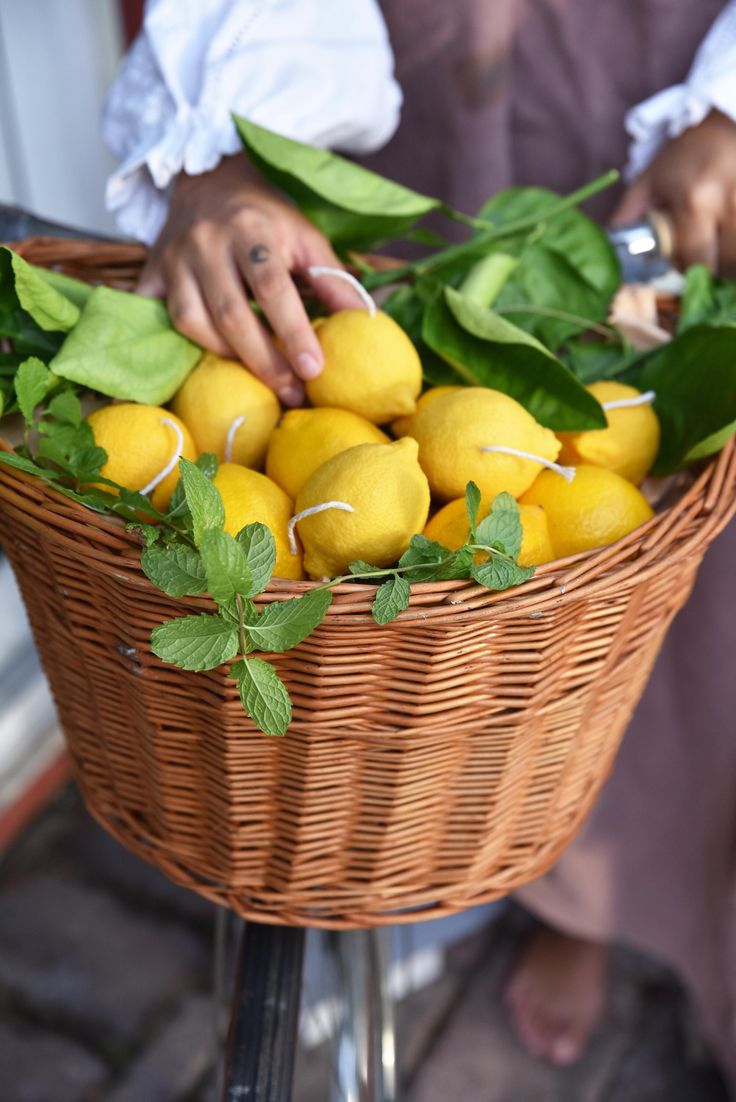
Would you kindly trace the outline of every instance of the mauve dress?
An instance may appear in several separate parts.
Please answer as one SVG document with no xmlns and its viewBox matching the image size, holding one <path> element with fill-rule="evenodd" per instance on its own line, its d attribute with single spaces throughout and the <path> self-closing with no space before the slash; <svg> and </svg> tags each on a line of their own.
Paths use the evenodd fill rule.
<svg viewBox="0 0 736 1102">
<path fill-rule="evenodd" d="M 736 670 L 736 526 L 732 525 L 708 553 L 689 604 L 674 622 L 648 688 L 629 729 L 613 773 L 590 820 L 551 873 L 519 893 L 523 903 L 559 929 L 596 940 L 625 940 L 660 956 L 676 968 L 698 1000 L 706 1027 L 736 1086 L 736 892 Z M 684 78 L 697 47 L 724 4 L 718 0 L 392 0 L 382 0 L 405 97 L 401 126 L 391 143 L 364 163 L 472 213 L 494 191 L 512 184 L 547 185 L 565 193 L 612 166 L 622 167 L 626 159 L 625 111 L 649 95 Z M 618 198 L 616 190 L 597 197 L 592 213 L 604 219 Z"/>
</svg>

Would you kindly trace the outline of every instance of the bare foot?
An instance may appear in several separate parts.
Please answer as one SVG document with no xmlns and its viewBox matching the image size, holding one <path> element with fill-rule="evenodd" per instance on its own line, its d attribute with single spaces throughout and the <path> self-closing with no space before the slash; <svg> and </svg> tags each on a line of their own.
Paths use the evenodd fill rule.
<svg viewBox="0 0 736 1102">
<path fill-rule="evenodd" d="M 504 992 L 504 1000 L 509 1010 L 513 1028 L 518 1038 L 531 1054 L 546 1058 L 557 1065 L 571 1065 L 580 1059 L 600 1019 L 605 1005 L 608 962 L 611 949 L 606 945 L 565 936 L 546 926 L 539 926 L 520 955 Z"/>
</svg>

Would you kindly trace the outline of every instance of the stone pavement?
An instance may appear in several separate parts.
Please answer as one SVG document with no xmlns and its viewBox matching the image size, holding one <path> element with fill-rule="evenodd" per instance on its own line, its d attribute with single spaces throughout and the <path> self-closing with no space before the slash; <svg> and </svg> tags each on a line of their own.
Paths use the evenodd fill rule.
<svg viewBox="0 0 736 1102">
<path fill-rule="evenodd" d="M 213 908 L 129 855 L 88 817 L 71 787 L 38 820 L 0 865 L 0 1102 L 215 1102 L 212 979 Z M 446 973 L 431 986 L 406 998 L 399 1008 L 399 1047 L 405 1102 L 728 1102 L 725 1090 L 700 1041 L 683 993 L 663 969 L 630 952 L 618 952 L 609 1012 L 587 1056 L 576 1068 L 557 1071 L 523 1053 L 511 1036 L 497 997 L 526 924 L 512 911 L 492 929 L 449 950 Z M 325 1050 L 300 1053 L 294 1102 L 327 1102 Z"/>
</svg>

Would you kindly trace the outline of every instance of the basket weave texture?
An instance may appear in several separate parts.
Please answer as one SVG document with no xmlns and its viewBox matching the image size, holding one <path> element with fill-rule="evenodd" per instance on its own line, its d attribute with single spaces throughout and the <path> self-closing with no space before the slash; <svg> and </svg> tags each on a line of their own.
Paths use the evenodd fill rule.
<svg viewBox="0 0 736 1102">
<path fill-rule="evenodd" d="M 545 872 L 582 824 L 610 770 L 625 727 L 646 683 L 669 623 L 687 598 L 704 551 L 736 510 L 736 449 L 733 442 L 717 457 L 680 481 L 671 502 L 643 527 L 610 547 L 541 567 L 533 579 L 512 591 L 496 595 L 467 581 L 413 585 L 411 607 L 394 623 L 381 628 L 370 619 L 371 585 L 341 584 L 325 623 L 307 641 L 286 654 L 267 656 L 290 687 L 295 718 L 284 739 L 267 738 L 251 725 L 223 668 L 196 675 L 162 663 L 149 651 L 150 631 L 165 619 L 212 607 L 204 597 L 175 602 L 154 588 L 141 572 L 137 540 L 114 519 L 101 517 L 0 464 L 0 541 L 14 565 L 69 745 L 77 779 L 92 814 L 123 844 L 185 886 L 260 921 L 339 928 L 378 925 L 441 916 L 505 894 Z M 20 246 L 25 258 L 81 277 L 129 288 L 144 254 L 136 247 L 36 238 Z M 262 600 L 284 600 L 310 585 L 276 581 Z"/>
</svg>

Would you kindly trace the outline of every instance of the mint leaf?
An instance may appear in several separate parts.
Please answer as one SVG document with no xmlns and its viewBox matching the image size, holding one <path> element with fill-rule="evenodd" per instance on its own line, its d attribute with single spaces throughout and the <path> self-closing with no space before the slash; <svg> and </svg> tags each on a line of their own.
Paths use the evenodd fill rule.
<svg viewBox="0 0 736 1102">
<path fill-rule="evenodd" d="M 241 590 L 243 596 L 250 597 L 262 592 L 268 584 L 272 575 L 276 559 L 276 549 L 273 535 L 266 525 L 259 522 L 247 525 L 238 533 L 236 539 L 245 554 L 248 567 L 251 573 L 251 586 L 249 591 Z"/>
<path fill-rule="evenodd" d="M 122 515 L 126 515 L 132 510 L 136 510 L 150 519 L 157 520 L 163 519 L 163 515 L 153 507 L 149 499 L 137 491 L 132 491 L 122 487 L 117 487 L 119 496 L 118 504 L 124 506 L 124 509 L 115 509 Z M 102 484 L 108 481 L 101 479 Z"/>
<path fill-rule="evenodd" d="M 381 568 L 361 560 L 354 560 L 349 564 L 348 569 L 351 574 L 370 574 L 379 571 Z"/>
<path fill-rule="evenodd" d="M 213 669 L 236 656 L 238 649 L 238 635 L 236 626 L 217 615 L 201 614 L 177 618 L 161 625 L 152 631 L 151 641 L 153 653 L 162 660 L 176 665 L 183 669 L 197 671 Z"/>
<path fill-rule="evenodd" d="M 48 405 L 48 411 L 56 420 L 77 428 L 82 422 L 82 412 L 79 400 L 71 390 L 65 390 L 55 396 Z"/>
<path fill-rule="evenodd" d="M 444 577 L 443 571 L 445 562 L 453 553 L 440 544 L 420 534 L 413 536 L 410 544 L 399 560 L 399 566 L 413 568 L 403 572 L 403 576 L 409 581 L 419 581 L 438 580 Z"/>
<path fill-rule="evenodd" d="M 477 526 L 475 537 L 472 542 L 486 546 L 500 545 L 499 549 L 506 553 L 510 558 L 517 559 L 520 552 L 522 540 L 522 528 L 519 507 L 515 499 L 508 492 L 502 492 L 494 498 L 490 513 Z"/>
<path fill-rule="evenodd" d="M 379 587 L 371 608 L 372 616 L 376 623 L 384 625 L 392 621 L 404 610 L 410 605 L 411 588 L 409 583 L 403 576 L 395 575 Z"/>
<path fill-rule="evenodd" d="M 167 513 L 168 517 L 177 517 L 184 516 L 187 512 L 186 500 L 183 481 L 180 476 L 175 487 L 169 502 Z M 213 478 L 219 467 L 219 458 L 213 453 L 206 452 L 200 455 L 195 462 L 195 466 L 209 479 Z"/>
<path fill-rule="evenodd" d="M 35 408 L 45 396 L 51 385 L 53 377 L 42 361 L 35 357 L 29 357 L 19 366 L 15 378 L 15 388 L 18 404 L 27 426 L 33 424 Z"/>
<path fill-rule="evenodd" d="M 503 590 L 522 583 L 532 577 L 535 571 L 533 567 L 522 567 L 507 559 L 493 554 L 487 563 L 473 565 L 471 569 L 471 576 L 480 584 L 492 590 Z"/>
<path fill-rule="evenodd" d="M 55 484 L 58 477 L 58 473 L 47 468 L 41 467 L 31 460 L 23 457 L 14 452 L 7 452 L 0 450 L 0 462 L 29 474 L 33 475 L 41 479 L 48 484 Z"/>
<path fill-rule="evenodd" d="M 268 735 L 284 735 L 291 721 L 292 708 L 287 689 L 272 666 L 263 659 L 251 658 L 233 663 L 230 674 L 236 678 L 241 701 L 246 712 L 257 726 Z"/>
<path fill-rule="evenodd" d="M 173 597 L 194 596 L 202 594 L 207 587 L 204 564 L 197 551 L 185 544 L 179 543 L 166 548 L 162 547 L 150 546 L 141 553 L 141 565 L 145 574 L 154 585 L 168 595 Z"/>
<path fill-rule="evenodd" d="M 162 536 L 162 532 L 159 527 L 142 522 L 130 522 L 125 525 L 125 530 L 131 532 L 139 534 L 143 540 L 146 547 L 150 548 L 160 540 Z"/>
<path fill-rule="evenodd" d="M 467 483 L 465 496 L 466 504 L 466 509 L 468 517 L 471 541 L 475 542 L 476 526 L 477 516 L 481 501 L 481 495 L 478 486 L 472 481 Z"/>
<path fill-rule="evenodd" d="M 178 463 L 187 506 L 191 516 L 195 543 L 199 544 L 205 530 L 211 528 L 222 529 L 224 525 L 225 515 L 222 499 L 216 487 L 196 465 L 189 460 L 181 459 Z"/>
<path fill-rule="evenodd" d="M 250 595 L 252 588 L 252 578 L 243 550 L 234 537 L 220 529 L 210 528 L 203 531 L 200 542 L 200 550 L 205 573 L 208 591 L 216 603 L 225 603 L 239 593 Z"/>
<path fill-rule="evenodd" d="M 254 624 L 247 623 L 246 628 L 248 636 L 256 649 L 273 652 L 281 652 L 287 650 L 301 642 L 321 623 L 331 603 L 332 593 L 328 590 L 314 590 L 299 598 L 295 598 L 282 602 L 273 602 L 264 609 Z"/>
</svg>

